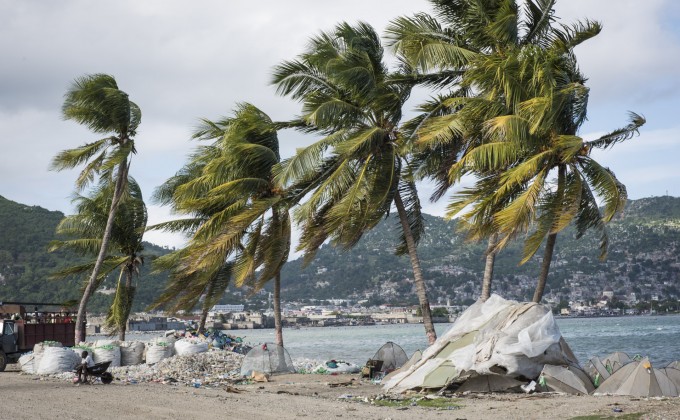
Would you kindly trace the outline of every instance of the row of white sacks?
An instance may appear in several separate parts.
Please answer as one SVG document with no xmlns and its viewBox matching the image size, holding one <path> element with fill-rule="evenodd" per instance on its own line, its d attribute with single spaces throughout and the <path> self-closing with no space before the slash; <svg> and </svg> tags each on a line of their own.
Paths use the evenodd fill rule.
<svg viewBox="0 0 680 420">
<path fill-rule="evenodd" d="M 74 370 L 81 361 L 81 353 L 86 350 L 92 356 L 95 363 L 110 361 L 110 367 L 137 365 L 143 363 L 152 364 L 174 355 L 188 355 L 208 351 L 208 342 L 191 339 L 183 339 L 175 341 L 173 337 L 162 337 L 145 343 L 137 341 L 122 342 L 111 340 L 99 340 L 92 343 L 82 343 L 78 346 L 70 348 L 64 347 L 59 343 L 51 342 L 35 344 L 33 352 L 22 355 L 19 361 L 23 372 L 34 374 L 56 374 Z"/>
</svg>

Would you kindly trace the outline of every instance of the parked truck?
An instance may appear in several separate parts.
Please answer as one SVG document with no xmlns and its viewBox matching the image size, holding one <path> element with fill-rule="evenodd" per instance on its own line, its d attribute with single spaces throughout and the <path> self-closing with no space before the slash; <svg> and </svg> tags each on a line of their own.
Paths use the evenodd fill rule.
<svg viewBox="0 0 680 420">
<path fill-rule="evenodd" d="M 59 304 L 0 302 L 0 331 L 2 331 L 0 353 L 0 372 L 4 371 L 8 363 L 16 363 L 23 353 L 33 350 L 34 345 L 46 341 L 56 341 L 65 346 L 73 346 L 75 337 L 75 324 L 63 307 Z M 32 314 L 26 311 L 27 306 L 35 309 Z M 60 308 L 46 311 L 41 309 L 50 308 Z"/>
</svg>

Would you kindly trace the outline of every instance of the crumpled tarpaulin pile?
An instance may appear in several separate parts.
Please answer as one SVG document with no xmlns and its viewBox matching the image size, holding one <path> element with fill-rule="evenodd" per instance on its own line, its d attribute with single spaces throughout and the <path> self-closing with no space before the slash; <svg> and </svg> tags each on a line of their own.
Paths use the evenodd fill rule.
<svg viewBox="0 0 680 420">
<path fill-rule="evenodd" d="M 484 376 L 515 380 L 526 382 L 539 377 L 545 365 L 571 366 L 578 368 L 578 361 L 563 338 L 548 306 L 534 303 L 520 303 L 492 295 L 486 302 L 478 301 L 463 312 L 449 330 L 423 352 L 421 360 L 409 367 L 396 372 L 383 381 L 385 391 L 395 393 L 411 390 L 437 390 L 463 383 L 468 379 Z"/>
</svg>

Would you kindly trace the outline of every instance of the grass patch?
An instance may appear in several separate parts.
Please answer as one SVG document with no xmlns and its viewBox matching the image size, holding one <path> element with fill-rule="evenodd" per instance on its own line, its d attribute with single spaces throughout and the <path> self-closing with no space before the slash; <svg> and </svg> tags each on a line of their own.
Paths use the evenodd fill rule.
<svg viewBox="0 0 680 420">
<path fill-rule="evenodd" d="M 386 407 L 420 407 L 436 409 L 457 409 L 462 407 L 458 400 L 447 398 L 413 398 L 411 399 L 396 400 L 388 399 L 378 399 L 371 401 L 374 405 Z"/>
<path fill-rule="evenodd" d="M 622 420 L 637 420 L 641 419 L 644 413 L 629 413 L 616 416 L 591 415 L 589 416 L 581 416 L 570 418 L 570 420 L 607 420 L 611 419 Z"/>
</svg>

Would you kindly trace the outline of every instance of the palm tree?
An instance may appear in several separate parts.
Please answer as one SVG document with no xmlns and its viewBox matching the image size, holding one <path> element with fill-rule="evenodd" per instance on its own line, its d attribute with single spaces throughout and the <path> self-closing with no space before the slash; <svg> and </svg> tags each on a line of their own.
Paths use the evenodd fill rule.
<svg viewBox="0 0 680 420">
<path fill-rule="evenodd" d="M 454 200 L 451 211 L 456 213 L 466 206 L 473 205 L 466 217 L 478 217 L 487 212 L 495 230 L 502 238 L 496 246 L 500 248 L 517 234 L 532 231 L 526 240 L 521 264 L 527 262 L 538 250 L 545 239 L 546 244 L 533 301 L 540 302 L 547 278 L 558 233 L 571 223 L 575 222 L 578 238 L 591 228 L 598 230 L 601 236 L 601 259 L 606 257 L 608 238 L 605 225 L 625 204 L 626 190 L 611 171 L 599 164 L 589 156 L 594 148 L 607 148 L 632 137 L 645 122 L 644 118 L 631 113 L 631 123 L 596 140 L 587 141 L 576 135 L 585 119 L 589 89 L 585 87 L 585 79 L 578 70 L 572 48 L 585 38 L 578 27 L 555 34 L 553 43 L 544 48 L 525 46 L 515 53 L 500 57 L 490 57 L 485 64 L 468 73 L 475 80 L 481 91 L 499 91 L 463 106 L 457 116 L 462 121 L 469 117 L 475 127 L 481 127 L 484 142 L 469 149 L 451 169 L 449 175 L 453 180 L 465 173 L 475 173 L 481 179 L 462 199 Z M 498 87 L 498 78 L 512 81 Z M 603 209 L 598 207 L 598 199 L 602 199 Z"/>
<path fill-rule="evenodd" d="M 94 289 L 95 291 L 104 279 L 116 270 L 121 269 L 113 302 L 108 315 L 106 325 L 111 334 L 117 334 L 121 341 L 125 340 L 126 326 L 134 298 L 135 288 L 132 283 L 133 275 L 139 275 L 139 270 L 144 261 L 142 239 L 147 220 L 147 213 L 140 188 L 134 179 L 130 178 L 127 183 L 127 188 L 121 199 L 111 232 L 111 236 L 109 250 L 103 262 Z M 62 220 L 57 228 L 57 234 L 66 235 L 69 239 L 53 241 L 50 245 L 49 251 L 68 249 L 81 254 L 96 256 L 101 248 L 102 236 L 105 228 L 114 187 L 112 182 L 99 186 L 90 197 L 78 196 L 74 199 L 76 205 L 77 213 Z M 91 272 L 96 262 L 94 260 L 84 264 L 69 267 L 53 274 L 53 278 L 62 278 Z"/>
<path fill-rule="evenodd" d="M 193 223 L 189 230 L 193 236 L 189 244 L 177 257 L 175 264 L 177 278 L 199 276 L 212 272 L 213 277 L 227 266 L 230 275 L 237 286 L 249 285 L 256 290 L 264 286 L 269 280 L 274 279 L 274 308 L 277 343 L 283 345 L 280 299 L 280 272 L 289 255 L 291 226 L 288 214 L 288 196 L 274 183 L 272 169 L 280 161 L 276 124 L 263 112 L 251 104 L 239 104 L 233 116 L 215 122 L 204 120 L 194 136 L 198 139 L 215 141 L 210 146 L 200 149 L 193 155 L 191 163 L 178 175 L 158 191 L 157 196 L 181 213 L 199 216 L 200 221 L 176 222 L 157 226 L 161 228 L 183 228 L 180 223 Z"/>
<path fill-rule="evenodd" d="M 304 250 L 307 263 L 328 237 L 334 244 L 349 248 L 389 213 L 392 203 L 396 207 L 402 231 L 401 245 L 397 249 L 398 254 L 408 253 L 412 264 L 417 292 L 427 336 L 430 343 L 436 340 L 426 288 L 417 253 L 416 246 L 423 228 L 418 197 L 405 160 L 407 151 L 399 127 L 403 105 L 410 93 L 409 86 L 392 82 L 393 75 L 383 62 L 383 48 L 373 28 L 363 22 L 353 26 L 342 22 L 331 32 L 321 34 L 311 39 L 308 49 L 298 59 L 282 63 L 275 68 L 273 82 L 277 87 L 278 93 L 302 102 L 302 114 L 294 125 L 306 132 L 320 134 L 324 137 L 283 162 L 276 177 L 280 184 L 298 192 L 298 198 L 309 193 L 309 199 L 295 211 L 296 219 L 304 224 L 299 249 Z"/>
<path fill-rule="evenodd" d="M 85 340 L 85 320 L 87 304 L 95 288 L 108 248 L 117 208 L 126 188 L 131 155 L 136 152 L 133 136 L 141 120 L 141 112 L 138 106 L 129 99 L 127 94 L 119 89 L 114 77 L 103 74 L 93 74 L 76 79 L 65 95 L 62 113 L 64 118 L 73 120 L 88 127 L 92 131 L 99 134 L 109 134 L 108 137 L 86 144 L 77 148 L 64 150 L 55 156 L 50 168 L 59 171 L 85 165 L 76 181 L 77 190 L 81 190 L 97 177 L 104 179 L 111 179 L 115 177 L 115 186 L 110 205 L 106 224 L 98 256 L 80 302 L 76 319 L 75 338 L 77 343 Z"/>
<path fill-rule="evenodd" d="M 569 56 L 574 46 L 600 32 L 599 24 L 587 21 L 569 27 L 552 25 L 555 20 L 553 13 L 554 0 L 526 1 L 522 12 L 515 0 L 481 1 L 459 0 L 432 0 L 436 18 L 423 13 L 414 16 L 395 19 L 386 31 L 396 52 L 417 72 L 404 80 L 446 90 L 436 98 L 420 107 L 421 115 L 406 124 L 418 151 L 414 160 L 420 178 L 433 178 L 439 186 L 432 197 L 433 202 L 442 197 L 455 181 L 449 174 L 451 167 L 469 150 L 485 142 L 485 133 L 475 121 L 483 121 L 491 115 L 513 112 L 508 110 L 517 105 L 522 87 L 517 74 L 509 74 L 510 64 L 517 65 L 511 58 L 529 50 L 554 48 L 559 45 L 563 54 Z M 481 240 L 488 238 L 481 299 L 486 300 L 490 293 L 495 255 L 515 235 L 510 235 L 500 240 L 494 226 L 493 215 L 513 197 L 507 195 L 502 202 L 494 203 L 495 209 L 489 205 L 461 221 L 470 239 Z M 448 217 L 453 217 L 466 206 L 456 205 L 470 202 L 470 193 L 463 193 L 451 206 Z M 488 179 L 476 188 L 478 193 L 492 193 L 495 189 Z M 506 67 L 496 65 L 497 75 L 485 70 L 490 63 L 502 62 Z"/>
</svg>

